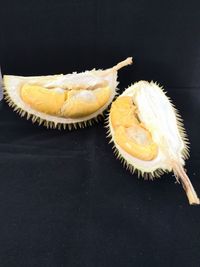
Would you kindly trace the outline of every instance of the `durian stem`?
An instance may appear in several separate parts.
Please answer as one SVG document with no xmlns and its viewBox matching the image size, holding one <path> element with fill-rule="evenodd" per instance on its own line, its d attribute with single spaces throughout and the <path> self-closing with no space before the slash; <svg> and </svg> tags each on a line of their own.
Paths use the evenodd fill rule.
<svg viewBox="0 0 200 267">
<path fill-rule="evenodd" d="M 199 205 L 200 203 L 200 201 L 193 187 L 193 186 L 182 165 L 176 163 L 172 165 L 174 166 L 173 169 L 174 173 L 178 181 L 180 178 L 180 180 L 188 198 L 190 206 L 191 205 Z"/>
<path fill-rule="evenodd" d="M 125 60 L 120 62 L 116 65 L 112 67 L 112 71 L 117 71 L 122 68 L 128 65 L 132 64 L 133 60 L 132 61 L 132 57 L 129 57 Z"/>
<path fill-rule="evenodd" d="M 117 71 L 122 68 L 128 65 L 132 64 L 133 60 L 132 61 L 132 57 L 129 57 L 123 61 L 120 62 L 116 65 L 111 68 L 107 69 L 104 71 L 103 70 L 103 74 L 102 76 L 106 75 L 112 72 Z"/>
</svg>

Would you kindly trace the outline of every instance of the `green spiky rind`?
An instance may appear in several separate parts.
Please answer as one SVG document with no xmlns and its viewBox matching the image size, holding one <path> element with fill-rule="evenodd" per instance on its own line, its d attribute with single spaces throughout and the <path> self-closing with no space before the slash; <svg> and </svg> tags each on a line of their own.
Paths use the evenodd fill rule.
<svg viewBox="0 0 200 267">
<path fill-rule="evenodd" d="M 97 123 L 103 119 L 105 115 L 105 111 L 93 118 L 92 119 L 81 122 L 73 123 L 57 123 L 53 121 L 49 121 L 41 118 L 37 116 L 22 109 L 13 102 L 5 86 L 3 86 L 4 99 L 13 110 L 22 117 L 26 117 L 27 120 L 31 120 L 33 124 L 34 123 L 37 123 L 38 125 L 42 125 L 49 129 L 56 129 L 63 130 L 67 129 L 71 130 L 79 128 L 83 128 L 94 125 L 96 123 Z"/>
</svg>

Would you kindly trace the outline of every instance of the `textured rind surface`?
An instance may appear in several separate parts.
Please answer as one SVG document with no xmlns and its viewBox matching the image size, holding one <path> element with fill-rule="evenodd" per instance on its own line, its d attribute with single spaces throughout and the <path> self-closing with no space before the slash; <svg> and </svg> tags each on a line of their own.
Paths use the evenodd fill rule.
<svg viewBox="0 0 200 267">
<path fill-rule="evenodd" d="M 108 133 L 107 137 L 110 138 L 110 143 L 113 143 L 113 147 L 114 153 L 118 159 L 122 162 L 123 166 L 127 169 L 132 173 L 137 173 L 139 178 L 140 175 L 146 179 L 152 179 L 155 177 L 160 177 L 163 173 L 167 172 L 171 172 L 173 169 L 168 166 L 160 166 L 160 161 L 159 163 L 158 157 L 152 161 L 145 161 L 145 162 L 130 155 L 125 151 L 115 142 L 114 137 L 114 131 L 112 127 L 110 116 L 108 116 L 106 120 L 106 126 Z M 189 144 L 187 135 L 184 128 L 183 121 L 179 113 L 173 104 L 170 98 L 166 96 L 166 92 L 156 83 L 152 82 L 148 84 L 155 86 L 160 89 L 165 96 L 168 100 L 175 115 L 177 128 L 182 142 L 183 146 L 181 150 L 181 158 L 183 166 L 185 164 L 184 160 L 189 157 Z M 139 81 L 141 82 L 135 83 L 126 89 L 119 97 L 126 95 L 133 96 L 133 92 L 140 83 L 147 83 L 144 81 Z"/>
<path fill-rule="evenodd" d="M 30 107 L 24 103 L 20 97 L 20 93 L 19 91 L 22 85 L 23 84 L 29 81 L 37 81 L 37 79 L 41 81 L 48 81 L 52 79 L 56 79 L 64 75 L 56 75 L 28 77 L 9 75 L 4 75 L 3 84 L 5 100 L 7 101 L 9 106 L 13 108 L 15 112 L 16 112 L 22 117 L 26 117 L 27 120 L 31 119 L 33 123 L 38 123 L 39 125 L 43 125 L 48 128 L 69 129 L 73 129 L 85 127 L 91 125 L 96 122 L 97 122 L 104 116 L 104 112 L 112 101 L 115 96 L 117 89 L 118 82 L 117 81 L 117 70 L 108 74 L 105 78 L 108 82 L 109 86 L 111 90 L 111 95 L 109 101 L 101 108 L 96 112 L 86 117 L 73 119 L 68 118 L 64 118 L 46 114 L 35 110 Z M 101 70 L 95 72 L 102 72 Z M 73 74 L 76 75 L 76 73 Z"/>
</svg>

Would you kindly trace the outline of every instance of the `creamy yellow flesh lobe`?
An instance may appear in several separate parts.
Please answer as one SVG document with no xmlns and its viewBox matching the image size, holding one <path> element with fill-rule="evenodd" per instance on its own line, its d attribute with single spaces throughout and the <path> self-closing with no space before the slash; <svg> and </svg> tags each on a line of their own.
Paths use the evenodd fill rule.
<svg viewBox="0 0 200 267">
<path fill-rule="evenodd" d="M 63 106 L 61 112 L 64 117 L 69 117 L 73 118 L 82 117 L 89 115 L 97 111 L 98 110 L 107 103 L 110 97 L 110 88 L 108 87 L 103 87 L 105 88 L 100 88 L 93 90 L 70 90 L 68 94 L 68 99 Z"/>
<path fill-rule="evenodd" d="M 95 112 L 107 103 L 110 97 L 111 91 L 109 87 L 98 88 L 93 90 L 68 90 L 70 91 L 59 89 L 48 89 L 40 86 L 34 85 L 26 84 L 21 87 L 21 96 L 22 100 L 32 108 L 40 112 L 46 113 L 46 114 L 64 117 L 71 118 L 77 118 L 86 116 L 91 114 Z"/>
<path fill-rule="evenodd" d="M 121 96 L 115 100 L 112 105 L 110 113 L 111 117 L 111 122 L 114 132 L 114 138 L 117 144 L 128 153 L 133 156 L 139 159 L 148 161 L 153 159 L 157 156 L 158 152 L 158 147 L 153 141 L 150 133 L 139 120 L 137 116 L 137 109 L 133 102 L 131 97 L 127 96 Z"/>
<path fill-rule="evenodd" d="M 60 109 L 64 103 L 67 97 L 67 95 L 64 91 L 50 90 L 40 86 L 34 85 L 25 84 L 21 89 L 21 97 L 24 102 L 28 104 L 32 108 L 40 112 L 47 113 L 45 114 L 55 115 L 59 114 L 60 110 Z"/>
</svg>

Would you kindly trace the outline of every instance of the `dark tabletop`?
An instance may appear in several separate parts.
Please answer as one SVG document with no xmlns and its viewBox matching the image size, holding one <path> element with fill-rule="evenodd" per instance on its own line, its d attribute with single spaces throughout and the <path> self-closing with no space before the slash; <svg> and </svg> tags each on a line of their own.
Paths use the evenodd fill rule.
<svg viewBox="0 0 200 267">
<path fill-rule="evenodd" d="M 153 182 L 140 179 L 126 171 L 115 157 L 107 140 L 103 121 L 88 128 L 70 131 L 48 130 L 41 126 L 34 125 L 15 114 L 4 101 L 0 108 L 0 266 L 5 267 L 25 266 L 58 267 L 82 267 L 185 266 L 200 267 L 200 207 L 189 206 L 186 196 L 181 186 L 175 183 L 175 179 L 171 174 L 165 175 Z M 188 174 L 198 194 L 200 195 L 200 145 L 199 138 L 200 126 L 199 122 L 200 110 L 200 6 L 197 1 L 127 1 L 79 1 L 8 1 L 1 1 L 0 12 L 0 61 L 3 74 L 28 75 L 41 75 L 57 73 L 66 73 L 95 68 L 107 68 L 129 56 L 133 56 L 135 63 L 119 72 L 120 92 L 133 82 L 143 79 L 157 81 L 163 85 L 184 119 L 184 123 L 191 143 L 190 157 L 186 164 Z"/>
</svg>

